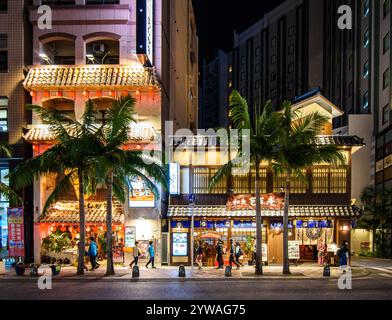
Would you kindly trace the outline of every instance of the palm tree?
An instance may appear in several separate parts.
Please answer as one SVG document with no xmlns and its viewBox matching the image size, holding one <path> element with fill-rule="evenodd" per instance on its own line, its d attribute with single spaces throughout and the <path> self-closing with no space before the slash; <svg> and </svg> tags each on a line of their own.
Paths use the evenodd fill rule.
<svg viewBox="0 0 392 320">
<path fill-rule="evenodd" d="M 159 163 L 141 151 L 124 150 L 129 140 L 129 132 L 132 123 L 136 121 L 134 115 L 134 109 L 135 101 L 133 97 L 129 96 L 126 96 L 114 101 L 108 111 L 108 116 L 104 125 L 99 132 L 100 151 L 96 156 L 94 160 L 96 178 L 98 182 L 102 182 L 106 184 L 107 192 L 107 214 L 106 218 L 107 240 L 107 267 L 106 276 L 114 275 L 112 231 L 113 194 L 124 204 L 129 185 L 128 178 L 140 178 L 152 190 L 156 197 L 160 195 L 155 183 L 159 183 L 166 188 L 167 178 L 167 173 L 164 167 Z"/>
<path fill-rule="evenodd" d="M 19 204 L 21 203 L 21 199 L 17 193 L 8 185 L 2 182 L 0 182 L 0 194 L 8 200 L 13 204 Z M 0 143 L 0 158 L 12 158 L 13 150 L 9 145 L 4 143 Z"/>
<path fill-rule="evenodd" d="M 376 249 L 376 253 L 383 257 L 392 257 L 392 237 L 390 237 L 389 251 L 386 250 L 387 246 L 385 242 L 385 229 L 392 230 L 392 189 L 385 189 L 381 192 L 377 192 L 373 186 L 368 186 L 363 191 L 361 195 L 361 201 L 363 205 L 363 215 L 358 222 L 358 225 L 363 228 L 372 231 L 375 238 L 377 238 L 377 230 L 380 229 L 381 235 L 381 241 Z M 378 241 L 373 241 L 373 253 L 375 250 L 375 243 Z"/>
<path fill-rule="evenodd" d="M 337 165 L 345 163 L 345 159 L 343 155 L 339 150 L 337 146 L 332 145 L 320 146 L 317 141 L 322 129 L 327 123 L 329 119 L 316 112 L 310 114 L 306 116 L 302 117 L 300 113 L 293 110 L 290 102 L 287 101 L 283 103 L 283 109 L 280 115 L 280 119 L 278 143 L 275 145 L 273 166 L 275 173 L 281 174 L 285 175 L 285 190 L 283 223 L 284 227 L 283 252 L 283 274 L 290 275 L 288 251 L 288 223 L 290 199 L 290 193 L 291 179 L 296 177 L 303 178 L 303 170 L 319 163 L 327 163 L 333 165 Z"/>
<path fill-rule="evenodd" d="M 91 117 L 93 105 L 89 100 L 86 104 L 86 109 L 81 122 L 77 121 L 58 111 L 54 110 L 47 110 L 40 106 L 30 105 L 27 107 L 37 113 L 45 123 L 48 123 L 51 133 L 54 137 L 56 144 L 42 154 L 32 159 L 27 160 L 17 166 L 10 176 L 16 188 L 20 189 L 32 184 L 36 178 L 49 174 L 55 174 L 60 180 L 51 194 L 48 198 L 41 213 L 44 217 L 51 205 L 57 201 L 61 195 L 73 189 L 74 185 L 78 184 L 79 188 L 78 192 L 79 204 L 79 225 L 80 233 L 77 275 L 84 275 L 85 235 L 85 205 L 84 198 L 86 189 L 85 182 L 92 168 L 91 163 L 91 157 L 96 154 L 99 149 L 98 139 L 96 137 L 96 129 L 92 128 L 94 117 Z"/>
<path fill-rule="evenodd" d="M 270 102 L 266 104 L 261 114 L 256 116 L 255 123 L 253 127 L 250 119 L 249 110 L 247 102 L 235 89 L 230 96 L 230 118 L 233 128 L 239 131 L 240 136 L 250 135 L 250 154 L 242 148 L 241 144 L 238 145 L 239 151 L 237 157 L 221 167 L 212 179 L 210 183 L 210 190 L 220 181 L 224 178 L 232 174 L 233 169 L 246 165 L 242 159 L 249 162 L 255 169 L 255 183 L 256 205 L 256 244 L 256 262 L 255 273 L 259 275 L 263 274 L 262 261 L 262 222 L 260 196 L 260 166 L 263 161 L 270 161 L 272 158 L 274 145 L 277 137 L 278 129 L 278 117 L 272 110 L 272 106 Z"/>
</svg>

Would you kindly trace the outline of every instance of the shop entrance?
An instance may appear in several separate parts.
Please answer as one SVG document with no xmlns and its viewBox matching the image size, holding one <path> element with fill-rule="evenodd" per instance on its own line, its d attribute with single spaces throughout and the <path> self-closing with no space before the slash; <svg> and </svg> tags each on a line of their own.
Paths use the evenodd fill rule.
<svg viewBox="0 0 392 320">
<path fill-rule="evenodd" d="M 283 263 L 283 233 L 282 231 L 270 230 L 268 238 L 268 258 L 270 263 L 274 263 L 281 264 Z"/>
</svg>

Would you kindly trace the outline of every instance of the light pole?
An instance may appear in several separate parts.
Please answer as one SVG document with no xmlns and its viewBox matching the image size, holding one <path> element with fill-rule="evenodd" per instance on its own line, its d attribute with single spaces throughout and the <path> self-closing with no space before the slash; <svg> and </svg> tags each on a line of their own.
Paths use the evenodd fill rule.
<svg viewBox="0 0 392 320">
<path fill-rule="evenodd" d="M 195 196 L 194 194 L 190 194 L 189 199 L 189 203 L 191 214 L 191 235 L 190 239 L 191 243 L 191 273 L 193 276 L 194 266 L 194 212 L 195 200 Z"/>
</svg>

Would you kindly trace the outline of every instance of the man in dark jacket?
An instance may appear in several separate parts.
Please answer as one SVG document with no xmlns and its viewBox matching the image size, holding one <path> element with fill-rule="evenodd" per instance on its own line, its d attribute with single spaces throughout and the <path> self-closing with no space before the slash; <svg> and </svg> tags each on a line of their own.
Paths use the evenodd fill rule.
<svg viewBox="0 0 392 320">
<path fill-rule="evenodd" d="M 224 268 L 223 255 L 223 244 L 221 240 L 219 240 L 216 248 L 217 252 L 217 256 L 218 268 L 216 269 L 222 269 Z"/>
<path fill-rule="evenodd" d="M 238 268 L 239 268 L 239 264 L 237 263 L 235 259 L 236 247 L 234 243 L 233 239 L 230 239 L 230 256 L 229 261 L 230 267 L 232 267 L 232 263 L 234 263 L 237 267 Z"/>
</svg>

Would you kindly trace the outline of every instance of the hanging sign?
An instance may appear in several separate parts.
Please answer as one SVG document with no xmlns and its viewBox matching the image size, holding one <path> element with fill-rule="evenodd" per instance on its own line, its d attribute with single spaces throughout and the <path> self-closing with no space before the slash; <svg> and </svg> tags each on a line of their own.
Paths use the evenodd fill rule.
<svg viewBox="0 0 392 320">
<path fill-rule="evenodd" d="M 236 195 L 229 198 L 227 205 L 227 209 L 230 211 L 247 210 L 256 210 L 256 197 L 251 195 Z M 279 196 L 275 194 L 265 194 L 260 196 L 261 209 L 279 210 L 283 208 L 284 204 L 284 198 Z"/>
<path fill-rule="evenodd" d="M 170 163 L 169 166 L 169 175 L 170 179 L 169 186 L 169 190 L 171 195 L 180 195 L 180 165 L 177 163 Z"/>
<path fill-rule="evenodd" d="M 24 219 L 23 208 L 8 208 L 7 215 L 8 213 L 8 232 L 9 254 L 10 257 L 24 257 L 25 253 L 24 232 Z"/>
</svg>

